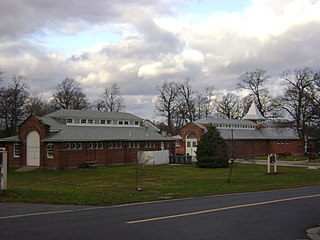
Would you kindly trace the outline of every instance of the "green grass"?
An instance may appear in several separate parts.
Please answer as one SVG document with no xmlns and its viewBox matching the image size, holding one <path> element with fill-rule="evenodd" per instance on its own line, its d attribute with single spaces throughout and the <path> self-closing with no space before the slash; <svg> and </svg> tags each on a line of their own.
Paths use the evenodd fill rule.
<svg viewBox="0 0 320 240">
<path fill-rule="evenodd" d="M 286 167 L 278 167 L 279 174 L 270 175 L 266 174 L 266 167 L 257 165 L 236 164 L 234 167 L 231 183 L 227 183 L 229 169 L 203 169 L 195 167 L 195 165 L 188 165 L 174 166 L 170 165 L 162 166 L 149 166 L 143 167 L 139 184 L 143 190 L 139 192 L 135 190 L 135 166 L 121 166 L 90 169 L 56 170 L 38 170 L 20 173 L 10 170 L 8 174 L 8 189 L 6 195 L 0 197 L 0 202 L 28 202 L 39 203 L 72 204 L 107 205 L 165 199 L 198 196 L 227 193 L 255 191 L 294 187 L 316 185 L 320 184 L 320 170 L 309 170 L 304 168 Z"/>
</svg>

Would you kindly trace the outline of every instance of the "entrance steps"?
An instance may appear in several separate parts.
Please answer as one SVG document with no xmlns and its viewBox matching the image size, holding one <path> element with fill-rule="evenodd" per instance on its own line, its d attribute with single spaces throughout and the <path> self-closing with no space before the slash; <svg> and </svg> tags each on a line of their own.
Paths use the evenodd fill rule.
<svg viewBox="0 0 320 240">
<path fill-rule="evenodd" d="M 35 170 L 39 168 L 40 167 L 34 166 L 25 166 L 20 168 L 19 168 L 14 171 L 17 172 L 27 172 Z"/>
</svg>

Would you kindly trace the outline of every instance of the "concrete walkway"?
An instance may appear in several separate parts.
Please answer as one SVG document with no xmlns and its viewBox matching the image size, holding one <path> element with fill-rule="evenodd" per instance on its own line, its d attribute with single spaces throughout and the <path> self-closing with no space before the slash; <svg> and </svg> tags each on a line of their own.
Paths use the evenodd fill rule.
<svg viewBox="0 0 320 240">
<path fill-rule="evenodd" d="M 306 233 L 309 238 L 313 240 L 320 240 L 320 225 L 315 227 L 314 227 L 306 230 Z"/>
<path fill-rule="evenodd" d="M 311 169 L 320 169 L 320 163 L 318 162 L 309 162 L 308 160 L 302 161 L 284 161 L 278 160 L 277 162 L 277 166 L 286 166 L 299 167 L 303 167 Z M 266 165 L 267 165 L 267 160 L 239 160 L 239 163 L 251 164 Z"/>
</svg>

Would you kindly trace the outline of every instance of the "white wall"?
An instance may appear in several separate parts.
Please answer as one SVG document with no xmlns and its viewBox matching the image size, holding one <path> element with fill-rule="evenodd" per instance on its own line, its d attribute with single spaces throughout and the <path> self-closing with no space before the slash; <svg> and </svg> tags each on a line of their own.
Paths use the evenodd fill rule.
<svg viewBox="0 0 320 240">
<path fill-rule="evenodd" d="M 138 154 L 139 163 L 149 165 L 154 165 L 169 164 L 169 150 L 162 150 L 158 151 L 139 151 Z"/>
</svg>

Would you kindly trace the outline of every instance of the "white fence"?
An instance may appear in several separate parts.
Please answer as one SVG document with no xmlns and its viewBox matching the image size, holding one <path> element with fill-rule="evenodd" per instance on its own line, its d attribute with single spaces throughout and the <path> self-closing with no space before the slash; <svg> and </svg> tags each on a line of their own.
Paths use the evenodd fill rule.
<svg viewBox="0 0 320 240">
<path fill-rule="evenodd" d="M 154 165 L 169 164 L 169 150 L 161 150 L 159 151 L 139 151 L 138 154 L 138 160 L 140 164 L 150 165 Z"/>
</svg>

